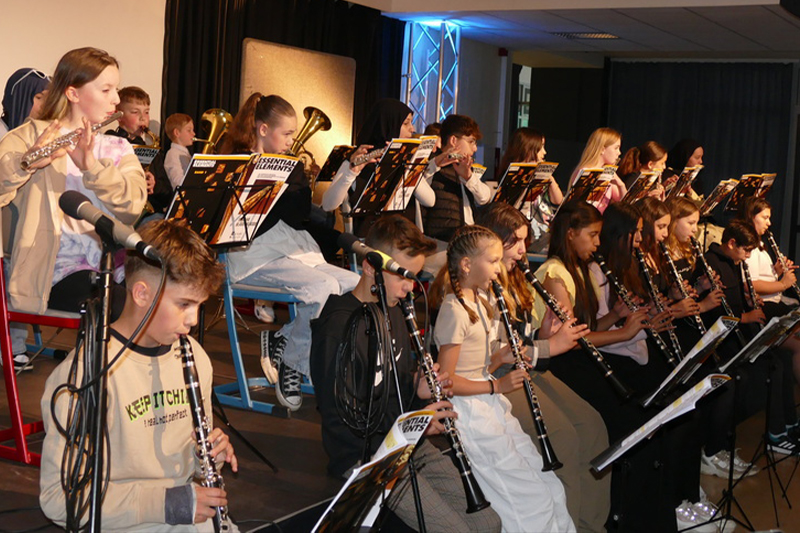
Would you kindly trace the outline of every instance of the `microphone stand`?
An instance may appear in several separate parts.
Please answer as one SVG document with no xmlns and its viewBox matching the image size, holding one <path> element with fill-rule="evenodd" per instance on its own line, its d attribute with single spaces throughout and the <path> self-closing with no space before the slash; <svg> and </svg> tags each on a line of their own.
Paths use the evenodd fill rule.
<svg viewBox="0 0 800 533">
<path fill-rule="evenodd" d="M 391 371 L 397 396 L 398 407 L 401 413 L 405 411 L 402 396 L 394 350 L 394 342 L 391 333 L 391 323 L 388 311 L 389 309 L 383 275 L 383 264 L 375 264 L 368 258 L 375 271 L 375 285 L 380 307 L 383 314 L 383 318 L 387 329 L 389 341 L 388 345 Z M 409 476 L 414 499 L 418 522 L 418 531 L 421 533 L 426 533 L 425 521 L 417 477 L 417 472 L 413 452 L 408 460 Z"/>
<path fill-rule="evenodd" d="M 89 431 L 93 449 L 91 484 L 89 498 L 90 515 L 89 520 L 89 530 L 93 532 L 102 532 L 101 520 L 105 459 L 105 440 L 107 409 L 107 391 L 106 387 L 107 373 L 100 375 L 108 361 L 108 343 L 110 335 L 110 320 L 113 279 L 114 255 L 113 222 L 108 224 L 98 222 L 96 230 L 102 241 L 101 271 L 98 280 L 98 285 L 101 290 L 100 298 L 89 301 L 87 305 L 94 308 L 95 313 L 88 313 L 89 319 L 95 318 L 98 322 L 94 337 L 86 343 L 84 356 L 87 362 L 86 367 L 92 369 L 92 376 L 87 376 L 87 381 L 99 376 L 98 382 L 94 385 L 96 402 L 91 406 L 89 418 L 90 422 Z"/>
</svg>

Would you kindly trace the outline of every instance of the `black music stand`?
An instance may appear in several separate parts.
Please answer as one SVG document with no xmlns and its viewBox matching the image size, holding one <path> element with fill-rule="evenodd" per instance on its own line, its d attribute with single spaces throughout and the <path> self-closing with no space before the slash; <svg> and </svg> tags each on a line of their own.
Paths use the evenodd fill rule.
<svg viewBox="0 0 800 533">
<path fill-rule="evenodd" d="M 168 214 L 168 218 L 185 219 L 192 228 L 211 246 L 222 248 L 245 245 L 249 246 L 252 242 L 259 225 L 265 220 L 269 211 L 274 206 L 285 187 L 284 183 L 281 190 L 270 198 L 266 209 L 256 221 L 256 226 L 251 228 L 246 215 L 245 205 L 242 199 L 243 193 L 260 194 L 265 191 L 268 185 L 247 183 L 246 179 L 252 174 L 243 168 L 241 173 L 235 172 L 235 179 L 225 180 L 224 184 L 217 182 L 201 185 L 187 186 L 179 185 L 176 189 L 174 198 Z M 278 469 L 247 439 L 231 424 L 214 390 L 212 390 L 212 405 L 220 420 L 259 458 L 277 474 Z M 226 219 L 226 213 L 232 213 L 235 206 L 241 214 L 240 223 L 243 230 L 243 239 L 224 242 L 218 240 L 222 230 L 221 226 L 228 223 L 230 219 Z M 204 335 L 204 321 L 205 304 L 202 305 L 198 321 L 199 329 L 199 343 L 203 345 Z M 209 195 L 218 199 L 218 205 L 208 204 Z M 258 156 L 250 156 L 248 165 L 254 165 Z M 202 199 L 200 204 L 192 203 L 190 197 Z M 245 163 L 244 158 L 237 160 L 234 166 Z M 246 182 L 241 183 L 243 176 Z M 271 188 L 266 194 L 272 193 Z"/>
</svg>

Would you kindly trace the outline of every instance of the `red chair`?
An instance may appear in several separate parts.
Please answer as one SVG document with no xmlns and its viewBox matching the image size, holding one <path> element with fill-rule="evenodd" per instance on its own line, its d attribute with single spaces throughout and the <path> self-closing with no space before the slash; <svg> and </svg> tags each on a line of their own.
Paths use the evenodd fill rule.
<svg viewBox="0 0 800 533">
<path fill-rule="evenodd" d="M 9 327 L 9 322 L 16 322 L 35 325 L 74 329 L 78 329 L 80 325 L 79 314 L 56 311 L 49 311 L 43 315 L 24 313 L 9 310 L 7 301 L 4 275 L 0 275 L 0 336 L 0 345 L 5 383 L 11 419 L 11 428 L 0 430 L 0 443 L 14 440 L 14 446 L 0 445 L 0 457 L 36 466 L 40 465 L 41 459 L 39 454 L 31 452 L 28 447 L 27 436 L 42 432 L 44 427 L 41 421 L 24 423 L 22 415 L 15 371 L 13 361 L 13 353 Z M 4 271 L 0 257 L 0 274 Z"/>
</svg>

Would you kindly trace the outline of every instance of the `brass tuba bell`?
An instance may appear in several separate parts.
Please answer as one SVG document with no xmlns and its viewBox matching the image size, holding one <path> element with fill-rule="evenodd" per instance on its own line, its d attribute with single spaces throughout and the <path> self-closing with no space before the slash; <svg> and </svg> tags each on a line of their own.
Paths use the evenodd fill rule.
<svg viewBox="0 0 800 533">
<path fill-rule="evenodd" d="M 332 125 L 331 121 L 324 112 L 317 108 L 309 106 L 304 109 L 305 123 L 295 138 L 295 140 L 290 149 L 288 154 L 300 157 L 308 169 L 309 163 L 313 164 L 313 154 L 307 151 L 304 146 L 305 142 L 318 131 L 326 131 L 330 129 Z M 301 157 L 303 154 L 307 154 L 306 158 Z M 308 158 L 308 163 L 304 160 Z"/>
<path fill-rule="evenodd" d="M 206 154 L 215 153 L 220 140 L 227 130 L 230 125 L 233 121 L 233 116 L 228 112 L 223 109 L 218 108 L 214 108 L 205 111 L 201 117 L 201 122 L 203 129 L 208 133 L 208 139 L 193 138 L 194 141 L 204 143 L 201 153 Z"/>
</svg>

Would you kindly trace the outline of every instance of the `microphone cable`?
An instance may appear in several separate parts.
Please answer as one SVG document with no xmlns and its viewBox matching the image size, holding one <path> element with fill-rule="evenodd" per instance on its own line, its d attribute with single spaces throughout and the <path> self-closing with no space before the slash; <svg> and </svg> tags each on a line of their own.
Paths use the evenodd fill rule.
<svg viewBox="0 0 800 533">
<path fill-rule="evenodd" d="M 166 267 L 162 263 L 160 281 L 154 297 L 145 315 L 130 337 L 110 361 L 95 374 L 90 365 L 102 353 L 95 353 L 99 332 L 99 299 L 95 298 L 82 304 L 81 315 L 81 327 L 76 343 L 75 353 L 66 381 L 56 387 L 50 400 L 51 416 L 56 429 L 66 440 L 62 455 L 61 468 L 61 483 L 66 503 L 66 531 L 80 531 L 87 528 L 88 523 L 81 526 L 81 520 L 89 509 L 91 491 L 101 491 L 100 502 L 104 498 L 110 477 L 110 466 L 111 457 L 107 426 L 103 424 L 102 444 L 105 457 L 101 487 L 92 487 L 92 458 L 97 452 L 92 445 L 90 434 L 97 409 L 105 408 L 97 403 L 101 396 L 99 388 L 100 379 L 110 371 L 125 352 L 132 346 L 133 342 L 150 319 L 163 292 L 167 277 Z M 63 393 L 70 394 L 64 421 L 59 420 L 56 408 L 56 400 Z"/>
</svg>

